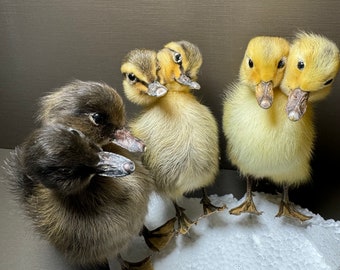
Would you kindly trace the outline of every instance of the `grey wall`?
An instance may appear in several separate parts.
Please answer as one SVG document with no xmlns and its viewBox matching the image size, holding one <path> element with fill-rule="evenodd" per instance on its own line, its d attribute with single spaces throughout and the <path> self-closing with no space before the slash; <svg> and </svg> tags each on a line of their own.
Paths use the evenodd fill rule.
<svg viewBox="0 0 340 270">
<path fill-rule="evenodd" d="M 221 98 L 224 87 L 236 78 L 245 47 L 250 38 L 259 35 L 278 35 L 290 39 L 297 30 L 301 29 L 325 35 L 340 45 L 340 22 L 339 18 L 340 2 L 328 0 L 282 1 L 266 1 L 212 0 L 208 1 L 182 0 L 157 1 L 153 0 L 54 0 L 0 0 L 0 121 L 1 125 L 0 138 L 0 148 L 11 148 L 20 143 L 34 127 L 33 116 L 35 112 L 38 99 L 47 92 L 66 83 L 72 79 L 104 81 L 118 90 L 123 96 L 120 69 L 120 61 L 126 53 L 135 48 L 159 49 L 169 41 L 185 39 L 198 45 L 203 55 L 204 60 L 199 79 L 202 89 L 195 94 L 210 107 L 220 124 L 222 107 Z M 317 107 L 317 123 L 318 137 L 313 164 L 314 172 L 313 184 L 300 190 L 297 194 L 309 194 L 307 200 L 312 206 L 316 199 L 327 207 L 331 205 L 340 213 L 339 205 L 335 200 L 340 192 L 339 175 L 330 179 L 329 174 L 338 175 L 339 171 L 337 166 L 340 162 L 339 122 L 340 78 L 337 78 L 331 96 Z M 225 141 L 221 135 L 221 147 L 222 155 L 221 168 L 231 168 L 225 157 Z M 131 117 L 140 109 L 127 102 L 127 114 Z M 299 195 L 294 199 L 299 201 Z"/>
</svg>

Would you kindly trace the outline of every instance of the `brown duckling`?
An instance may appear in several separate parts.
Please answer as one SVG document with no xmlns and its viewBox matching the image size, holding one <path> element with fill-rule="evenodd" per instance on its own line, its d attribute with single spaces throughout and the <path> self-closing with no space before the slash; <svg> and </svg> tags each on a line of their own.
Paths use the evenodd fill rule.
<svg viewBox="0 0 340 270">
<path fill-rule="evenodd" d="M 55 125 L 45 125 L 33 132 L 20 146 L 16 147 L 7 163 L 11 187 L 25 210 L 27 216 L 31 218 L 36 231 L 58 249 L 72 263 L 86 267 L 106 264 L 108 259 L 116 256 L 128 246 L 130 242 L 141 230 L 147 210 L 150 188 L 149 177 L 137 177 L 132 174 L 135 169 L 134 163 L 125 157 L 109 152 L 104 152 L 100 147 L 78 130 L 57 124 Z"/>
</svg>

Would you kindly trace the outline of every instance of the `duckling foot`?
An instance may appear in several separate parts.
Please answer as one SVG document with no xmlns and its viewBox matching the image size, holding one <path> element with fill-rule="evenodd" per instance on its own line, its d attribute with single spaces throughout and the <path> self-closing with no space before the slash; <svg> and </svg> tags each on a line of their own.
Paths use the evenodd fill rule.
<svg viewBox="0 0 340 270">
<path fill-rule="evenodd" d="M 192 225 L 197 224 L 197 221 L 193 221 L 186 216 L 184 212 L 186 210 L 176 204 L 175 203 L 176 213 L 176 214 L 178 222 L 177 234 L 184 234 L 188 233 L 188 232 L 192 226 Z"/>
<path fill-rule="evenodd" d="M 257 210 L 255 205 L 252 199 L 246 199 L 246 201 L 237 207 L 234 208 L 229 211 L 230 214 L 235 215 L 239 215 L 242 213 L 249 213 L 259 215 L 263 214 Z"/>
<path fill-rule="evenodd" d="M 211 203 L 210 199 L 206 196 L 205 196 L 201 199 L 200 203 L 203 204 L 203 213 L 202 217 L 208 216 L 216 212 L 222 211 L 228 207 L 224 204 L 221 206 L 216 206 Z"/>
<path fill-rule="evenodd" d="M 294 208 L 290 202 L 287 202 L 281 201 L 280 207 L 276 217 L 286 216 L 287 217 L 296 218 L 303 222 L 312 218 L 312 216 L 307 216 L 299 212 Z"/>
<path fill-rule="evenodd" d="M 118 259 L 119 263 L 121 266 L 121 270 L 154 270 L 150 255 L 141 261 L 137 262 L 130 262 L 126 261 L 119 255 L 118 254 Z"/>
<path fill-rule="evenodd" d="M 174 225 L 176 221 L 176 217 L 174 217 L 166 222 L 166 223 L 155 229 L 151 231 L 146 228 L 148 227 L 143 226 L 142 234 L 146 243 L 151 250 L 159 252 L 162 249 L 171 241 L 175 234 L 175 230 Z"/>
</svg>

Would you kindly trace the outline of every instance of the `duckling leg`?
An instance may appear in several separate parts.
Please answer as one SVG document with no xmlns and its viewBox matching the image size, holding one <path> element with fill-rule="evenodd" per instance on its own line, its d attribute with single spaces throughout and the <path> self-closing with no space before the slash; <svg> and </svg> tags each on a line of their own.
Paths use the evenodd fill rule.
<svg viewBox="0 0 340 270">
<path fill-rule="evenodd" d="M 240 215 L 240 214 L 245 212 L 254 214 L 259 215 L 263 213 L 257 210 L 255 205 L 253 201 L 252 188 L 253 179 L 251 177 L 247 176 L 246 178 L 247 182 L 247 187 L 246 200 L 240 205 L 230 210 L 229 213 L 235 215 Z"/>
<path fill-rule="evenodd" d="M 193 221 L 186 216 L 184 212 L 185 210 L 185 209 L 181 207 L 175 202 L 172 203 L 174 204 L 176 211 L 176 216 L 178 221 L 178 225 L 177 234 L 186 234 L 190 229 L 193 224 L 197 225 L 197 221 Z"/>
<path fill-rule="evenodd" d="M 121 266 L 121 270 L 154 270 L 150 255 L 147 257 L 146 258 L 139 262 L 130 262 L 126 261 L 122 258 L 120 254 L 119 254 L 117 258 L 118 258 L 118 261 Z"/>
<path fill-rule="evenodd" d="M 162 249 L 171 241 L 175 234 L 175 230 L 174 226 L 176 221 L 176 217 L 174 217 L 166 222 L 166 223 L 155 229 L 151 231 L 145 226 L 144 225 L 141 233 L 143 236 L 146 243 L 151 250 L 159 252 Z"/>
<path fill-rule="evenodd" d="M 289 186 L 286 184 L 284 184 L 283 189 L 283 194 L 279 210 L 276 216 L 277 217 L 285 216 L 287 217 L 296 218 L 303 222 L 312 218 L 311 216 L 307 216 L 297 211 L 293 206 L 289 200 L 288 192 L 289 190 Z"/>
<path fill-rule="evenodd" d="M 203 196 L 200 202 L 202 205 L 203 203 L 203 216 L 207 216 L 215 212 L 222 211 L 228 207 L 224 204 L 223 205 L 219 207 L 212 204 L 208 196 L 205 188 L 202 188 L 202 190 Z"/>
</svg>

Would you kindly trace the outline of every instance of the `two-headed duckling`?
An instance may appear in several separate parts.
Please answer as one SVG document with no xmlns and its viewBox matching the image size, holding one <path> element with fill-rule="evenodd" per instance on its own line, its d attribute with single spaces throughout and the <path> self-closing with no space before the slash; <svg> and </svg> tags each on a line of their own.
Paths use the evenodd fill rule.
<svg viewBox="0 0 340 270">
<path fill-rule="evenodd" d="M 284 110 L 288 98 L 280 91 L 279 86 L 283 77 L 290 46 L 288 40 L 278 37 L 261 36 L 250 39 L 241 64 L 238 81 L 232 84 L 226 89 L 223 104 L 223 130 L 227 143 L 227 156 L 231 162 L 247 180 L 247 190 L 245 202 L 230 211 L 231 215 L 246 212 L 261 214 L 256 208 L 252 196 L 252 183 L 254 179 L 270 178 L 275 182 L 282 183 L 288 179 L 304 179 L 309 170 L 308 165 L 299 163 L 299 159 L 295 158 L 296 148 L 301 148 L 296 138 L 300 132 L 287 118 Z M 300 167 L 299 173 L 294 171 Z"/>
<path fill-rule="evenodd" d="M 27 214 L 32 220 L 34 227 L 39 234 L 57 248 L 72 263 L 86 267 L 107 264 L 107 259 L 113 258 L 125 249 L 142 228 L 149 198 L 149 184 L 147 178 L 132 176 L 136 165 L 130 160 L 117 154 L 103 151 L 100 147 L 78 130 L 57 124 L 43 126 L 35 130 L 21 145 L 16 147 L 7 163 L 11 188 Z"/>
<path fill-rule="evenodd" d="M 121 178 L 125 181 L 132 183 L 140 183 L 134 188 L 131 184 L 130 189 L 131 196 L 139 196 L 139 192 L 143 189 L 143 195 L 140 200 L 135 206 L 138 210 L 140 214 L 135 221 L 133 211 L 129 214 L 130 209 L 127 206 L 125 214 L 131 217 L 131 222 L 136 222 L 136 226 L 140 226 L 141 231 L 144 225 L 137 220 L 147 213 L 148 201 L 146 200 L 153 189 L 153 182 L 148 172 L 141 163 L 140 159 L 140 155 L 135 155 L 129 152 L 141 152 L 145 150 L 145 144 L 140 140 L 134 137 L 126 127 L 126 121 L 124 104 L 122 99 L 118 92 L 106 84 L 97 82 L 76 80 L 61 87 L 41 98 L 37 118 L 41 122 L 42 126 L 58 124 L 63 125 L 80 131 L 90 140 L 100 146 L 105 150 L 117 154 L 122 155 L 132 160 L 135 165 L 134 174 Z M 123 189 L 120 200 L 123 200 L 126 195 Z M 117 201 L 119 194 L 120 190 L 117 190 Z"/>
<path fill-rule="evenodd" d="M 179 223 L 178 232 L 185 234 L 194 222 L 184 215 L 184 209 L 177 205 L 176 201 L 184 194 L 209 185 L 213 183 L 217 174 L 219 162 L 218 130 L 216 121 L 209 109 L 205 106 L 199 103 L 192 93 L 190 89 L 200 89 L 199 84 L 193 80 L 197 78 L 197 74 L 202 63 L 202 57 L 197 47 L 186 41 L 169 43 L 157 53 L 157 59 L 152 58 L 160 68 L 152 80 L 146 80 L 144 75 L 140 74 L 136 82 L 125 75 L 124 90 L 128 98 L 142 92 L 140 87 L 147 89 L 146 85 L 140 82 L 151 82 L 158 79 L 166 87 L 167 91 L 162 97 L 154 98 L 152 104 L 147 103 L 142 113 L 130 122 L 131 131 L 146 143 L 147 149 L 143 156 L 143 161 L 150 171 L 155 181 L 157 191 L 169 198 L 174 202 Z M 133 73 L 135 76 L 140 69 L 140 61 L 135 61 L 135 68 L 127 72 L 123 70 L 127 65 L 123 62 L 122 67 L 122 73 Z M 149 97 L 142 95 L 147 102 Z"/>
</svg>

